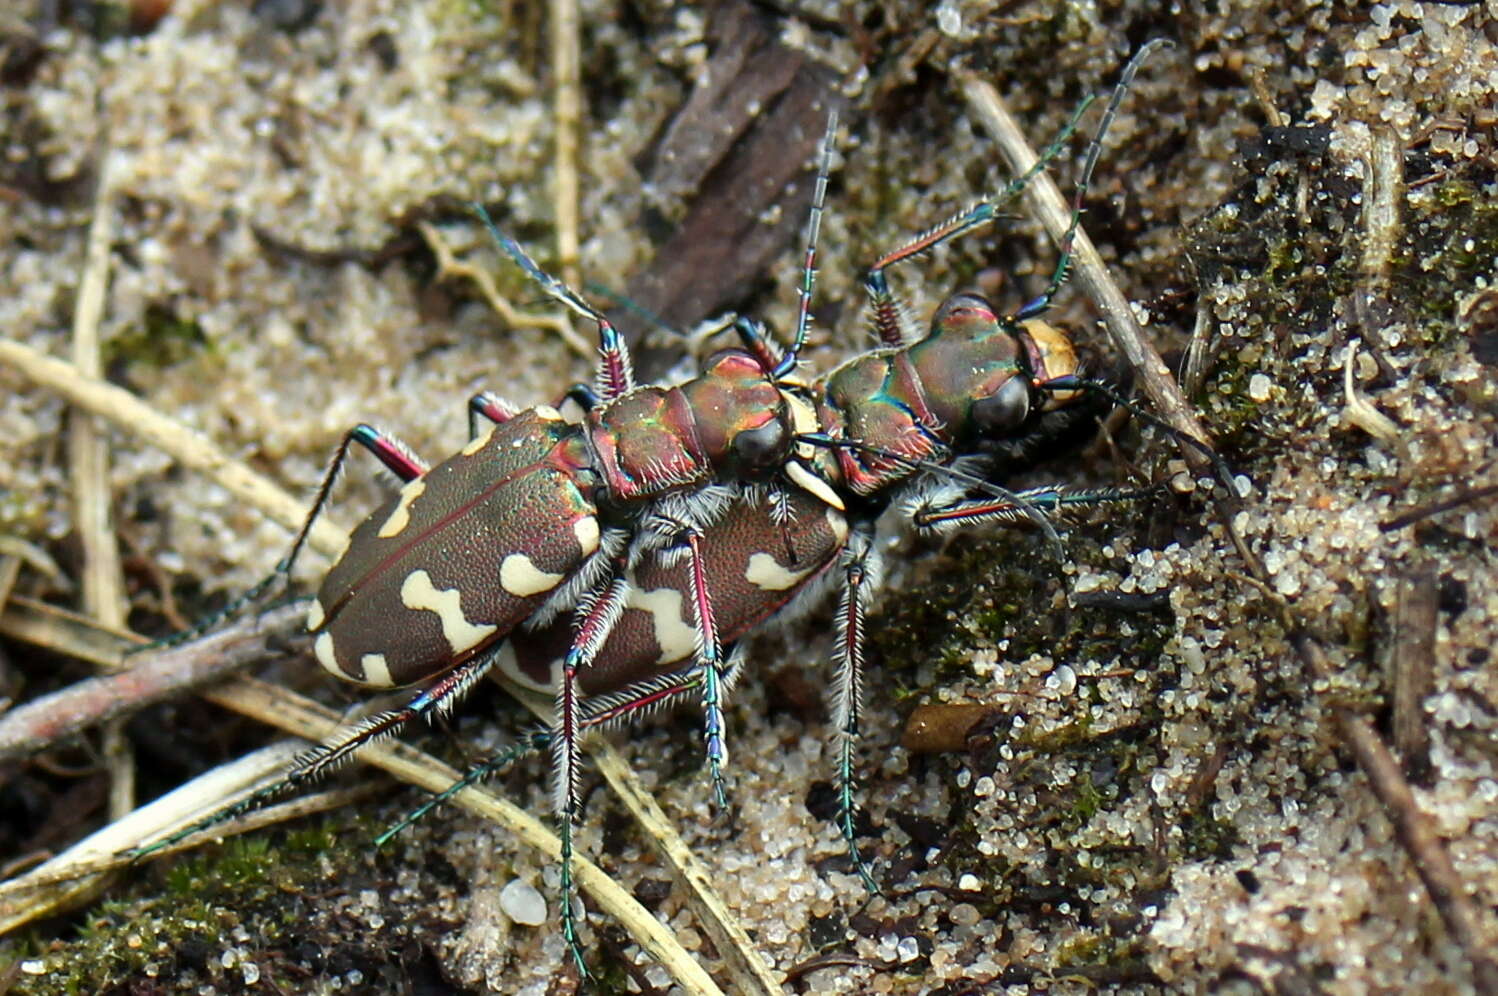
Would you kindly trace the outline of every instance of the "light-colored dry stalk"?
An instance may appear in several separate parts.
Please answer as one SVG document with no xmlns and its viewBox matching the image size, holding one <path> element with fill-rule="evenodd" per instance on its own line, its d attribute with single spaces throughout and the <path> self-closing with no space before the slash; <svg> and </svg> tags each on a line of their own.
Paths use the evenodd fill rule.
<svg viewBox="0 0 1498 996">
<path fill-rule="evenodd" d="M 579 288 L 579 180 L 578 175 L 579 141 L 582 113 L 580 21 L 577 0 L 550 0 L 551 69 L 554 76 L 554 111 L 556 135 L 555 173 L 555 220 L 557 232 L 558 264 L 563 279 L 570 287 Z"/>
</svg>

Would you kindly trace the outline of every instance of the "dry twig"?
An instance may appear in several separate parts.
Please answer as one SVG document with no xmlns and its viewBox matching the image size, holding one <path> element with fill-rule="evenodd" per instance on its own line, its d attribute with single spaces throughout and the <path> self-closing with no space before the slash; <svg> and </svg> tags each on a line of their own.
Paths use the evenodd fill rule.
<svg viewBox="0 0 1498 996">
<path fill-rule="evenodd" d="M 557 234 L 558 263 L 563 279 L 569 286 L 579 287 L 579 220 L 578 139 L 582 114 L 582 92 L 580 78 L 581 42 L 577 0 L 551 0 L 549 5 L 556 141 L 554 209 Z"/>
</svg>

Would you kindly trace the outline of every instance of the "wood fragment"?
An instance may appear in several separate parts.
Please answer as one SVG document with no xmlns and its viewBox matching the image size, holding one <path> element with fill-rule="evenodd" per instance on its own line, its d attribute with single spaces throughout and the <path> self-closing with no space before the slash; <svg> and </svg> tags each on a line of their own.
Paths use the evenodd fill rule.
<svg viewBox="0 0 1498 996">
<path fill-rule="evenodd" d="M 1429 787 L 1431 776 L 1429 723 L 1424 708 L 1425 700 L 1433 693 L 1435 685 L 1435 646 L 1438 624 L 1439 588 L 1435 571 L 1425 568 L 1410 572 L 1400 581 L 1389 660 L 1393 689 L 1393 730 L 1395 747 L 1401 757 L 1406 775 L 1416 784 Z"/>
<path fill-rule="evenodd" d="M 1398 837 L 1451 936 L 1469 958 L 1478 993 L 1498 994 L 1498 964 L 1493 957 L 1493 947 L 1476 907 L 1431 820 L 1419 806 L 1395 759 L 1366 717 L 1344 706 L 1330 705 L 1344 744 L 1350 749 L 1392 821 Z M 1293 642 L 1314 678 L 1329 683 L 1334 674 L 1319 646 L 1302 629 L 1292 631 Z"/>
<path fill-rule="evenodd" d="M 1387 532 L 1406 527 L 1428 518 L 1470 503 L 1476 502 L 1498 495 L 1498 483 L 1467 488 L 1462 488 L 1447 498 L 1426 504 L 1416 506 L 1380 522 L 1379 527 L 1380 531 Z"/>
<path fill-rule="evenodd" d="M 653 325 L 639 314 L 653 315 L 656 325 L 681 330 L 733 307 L 801 232 L 815 184 L 809 166 L 813 163 L 831 111 L 841 103 L 830 72 L 779 41 L 776 21 L 747 0 L 733 0 L 714 9 L 708 32 L 714 51 L 696 89 L 672 122 L 645 173 L 648 184 L 673 198 L 690 198 L 684 217 L 650 263 L 626 282 L 626 293 L 637 309 L 615 308 L 608 314 L 632 344 L 639 378 L 652 381 L 679 359 L 679 350 L 654 347 L 644 340 Z"/>
<path fill-rule="evenodd" d="M 251 664 L 304 650 L 303 628 L 305 609 L 300 604 L 283 606 L 229 624 L 207 636 L 180 646 L 151 651 L 124 660 L 132 666 L 79 682 L 21 705 L 0 717 L 0 760 L 22 757 L 44 750 L 111 719 L 128 716 L 150 705 L 179 696 Z M 51 642 L 52 649 L 80 657 L 92 656 L 88 647 L 73 645 L 88 638 L 77 631 L 88 628 L 60 615 L 53 607 L 19 598 L 0 617 L 0 633 L 23 640 L 45 626 L 74 631 Z M 116 651 L 113 664 L 122 663 Z"/>
<path fill-rule="evenodd" d="M 901 742 L 904 748 L 914 753 L 943 753 L 967 750 L 969 734 L 980 722 L 998 710 L 997 706 L 974 703 L 929 703 L 917 707 L 907 719 Z"/>
<path fill-rule="evenodd" d="M 1388 346 L 1383 334 L 1386 328 L 1405 324 L 1400 316 L 1395 314 L 1390 295 L 1390 281 L 1394 258 L 1403 229 L 1401 209 L 1405 194 L 1403 167 L 1403 142 L 1391 126 L 1379 126 L 1372 129 L 1372 141 L 1364 167 L 1363 225 L 1364 241 L 1358 285 L 1352 295 L 1352 311 L 1384 382 L 1394 383 L 1399 376 L 1387 358 Z"/>
</svg>

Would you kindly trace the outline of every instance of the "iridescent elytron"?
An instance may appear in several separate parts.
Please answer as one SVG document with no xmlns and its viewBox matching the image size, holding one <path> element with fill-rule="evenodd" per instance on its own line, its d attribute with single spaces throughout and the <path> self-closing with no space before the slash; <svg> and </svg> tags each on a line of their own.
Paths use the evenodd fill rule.
<svg viewBox="0 0 1498 996">
<path fill-rule="evenodd" d="M 865 616 L 880 573 L 874 522 L 897 502 L 920 530 L 938 530 L 981 521 L 1037 520 L 1071 507 L 1133 497 L 1120 491 L 1009 490 L 981 476 L 986 458 L 1042 445 L 1095 416 L 1104 387 L 1087 379 L 1066 335 L 1039 320 L 1067 275 L 1070 232 L 1047 291 L 1010 317 L 975 294 L 958 293 L 939 306 L 925 335 L 910 334 L 884 276 L 887 268 L 990 221 L 1065 146 L 1087 106 L 1085 102 L 1037 164 L 1003 191 L 877 261 L 866 276 L 880 348 L 854 358 L 811 385 L 793 376 L 809 328 L 816 248 L 836 126 L 829 122 L 809 223 L 796 334 L 783 351 L 752 321 L 735 324 L 742 346 L 714 356 L 696 378 L 676 387 L 636 386 L 625 346 L 604 315 L 539 267 L 478 209 L 506 253 L 553 298 L 599 326 L 600 364 L 594 387 L 571 392 L 585 411 L 576 422 L 545 406 L 522 410 L 483 393 L 470 402 L 470 420 L 490 423 L 457 454 L 429 469 L 398 441 L 363 424 L 350 431 L 338 452 L 283 572 L 298 553 L 353 442 L 365 447 L 406 484 L 360 525 L 319 591 L 308 615 L 318 661 L 341 678 L 380 688 L 430 682 L 402 708 L 374 716 L 306 755 L 281 786 L 300 782 L 412 719 L 444 710 L 490 668 L 555 695 L 556 722 L 463 779 L 468 785 L 524 749 L 551 749 L 562 843 L 563 930 L 567 944 L 582 965 L 571 902 L 571 836 L 578 809 L 578 742 L 585 731 L 679 699 L 701 701 L 706 752 L 716 800 L 725 805 L 722 699 L 741 666 L 730 645 L 794 600 L 809 601 L 828 584 L 840 589 L 836 651 L 841 829 L 853 844 L 853 747 L 858 730 Z M 1144 52 L 1128 65 L 1090 148 L 1072 227 L 1104 132 Z"/>
</svg>

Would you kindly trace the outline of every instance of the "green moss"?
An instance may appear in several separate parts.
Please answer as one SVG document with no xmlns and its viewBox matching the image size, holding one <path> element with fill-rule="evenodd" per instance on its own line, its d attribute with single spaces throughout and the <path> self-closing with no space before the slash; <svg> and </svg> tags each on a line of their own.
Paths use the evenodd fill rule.
<svg viewBox="0 0 1498 996">
<path fill-rule="evenodd" d="M 1205 806 L 1183 819 L 1181 826 L 1183 833 L 1181 848 L 1181 859 L 1188 861 L 1225 860 L 1231 857 L 1233 847 L 1241 840 L 1236 827 L 1230 822 L 1213 818 Z"/>
<path fill-rule="evenodd" d="M 154 369 L 166 368 L 202 355 L 213 356 L 212 343 L 197 322 L 181 318 L 164 307 L 152 306 L 146 310 L 144 323 L 106 341 L 102 348 L 102 359 L 106 369 L 124 365 L 139 365 Z"/>
<path fill-rule="evenodd" d="M 1493 189 L 1498 180 L 1491 169 L 1470 163 L 1447 172 L 1443 179 L 1410 198 L 1403 235 L 1395 256 L 1393 281 L 1402 305 L 1422 321 L 1411 323 L 1411 330 L 1428 348 L 1440 348 L 1456 333 L 1452 319 L 1457 301 L 1477 288 L 1479 279 L 1491 278 L 1494 257 L 1498 255 L 1498 199 Z"/>
<path fill-rule="evenodd" d="M 1112 939 L 1101 933 L 1084 933 L 1058 946 L 1054 956 L 1053 963 L 1059 970 L 1071 966 L 1102 963 L 1109 960 L 1109 955 L 1114 946 Z"/>
<path fill-rule="evenodd" d="M 41 539 L 45 536 L 46 518 L 46 504 L 44 496 L 0 488 L 0 535 L 9 535 L 31 540 Z"/>
<path fill-rule="evenodd" d="M 1103 798 L 1090 779 L 1084 777 L 1075 784 L 1075 801 L 1067 822 L 1076 827 L 1080 827 L 1086 824 L 1097 814 L 1103 803 Z"/>
<path fill-rule="evenodd" d="M 268 991 L 310 991 L 340 980 L 347 986 L 350 971 L 359 971 L 372 984 L 376 973 L 404 972 L 399 951 L 431 932 L 454 927 L 423 915 L 420 907 L 391 901 L 396 858 L 366 846 L 373 829 L 350 810 L 287 834 L 269 833 L 240 838 L 180 860 L 158 862 L 116 897 L 81 914 L 71 935 L 59 938 L 32 932 L 8 953 L 46 960 L 47 973 L 23 979 L 25 996 L 46 996 L 99 991 L 189 992 L 208 985 L 223 991 L 250 990 L 245 974 L 257 975 Z"/>
</svg>

